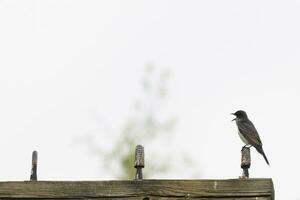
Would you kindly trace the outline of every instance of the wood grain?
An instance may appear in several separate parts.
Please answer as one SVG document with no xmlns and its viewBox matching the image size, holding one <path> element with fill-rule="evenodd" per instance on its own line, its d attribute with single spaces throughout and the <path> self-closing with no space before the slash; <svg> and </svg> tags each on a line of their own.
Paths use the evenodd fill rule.
<svg viewBox="0 0 300 200">
<path fill-rule="evenodd" d="M 88 200 L 93 199 L 108 199 L 112 200 L 123 199 L 133 200 L 137 199 L 142 200 L 160 200 L 191 199 L 210 199 L 221 199 L 234 200 L 232 199 L 249 200 L 274 200 L 274 191 L 273 184 L 271 179 L 246 179 L 248 180 L 233 179 L 229 180 L 141 180 L 137 181 L 133 180 L 123 181 L 48 181 L 26 182 L 0 182 L 0 199 L 18 199 L 62 199 L 84 199 Z"/>
</svg>

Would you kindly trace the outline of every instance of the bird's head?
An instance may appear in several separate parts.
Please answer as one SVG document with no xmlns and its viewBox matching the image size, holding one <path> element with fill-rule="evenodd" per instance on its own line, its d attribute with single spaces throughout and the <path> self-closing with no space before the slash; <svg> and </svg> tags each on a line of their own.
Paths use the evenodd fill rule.
<svg viewBox="0 0 300 200">
<path fill-rule="evenodd" d="M 239 119 L 244 119 L 248 118 L 246 112 L 242 110 L 239 110 L 234 113 L 230 113 L 235 116 L 237 117 L 232 120 L 233 121 Z"/>
</svg>

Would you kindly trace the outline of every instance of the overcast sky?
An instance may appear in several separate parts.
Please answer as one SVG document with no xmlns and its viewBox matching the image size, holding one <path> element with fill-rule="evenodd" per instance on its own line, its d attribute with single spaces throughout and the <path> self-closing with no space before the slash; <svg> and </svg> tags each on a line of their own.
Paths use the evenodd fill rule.
<svg viewBox="0 0 300 200">
<path fill-rule="evenodd" d="M 194 159 L 198 166 L 201 176 L 192 178 L 237 178 L 240 174 L 240 150 L 243 144 L 238 137 L 235 125 L 229 121 L 233 118 L 228 114 L 239 109 L 245 109 L 260 133 L 271 167 L 266 165 L 261 155 L 252 150 L 252 164 L 250 173 L 251 177 L 273 177 L 277 199 L 300 199 L 298 180 L 300 167 L 299 156 L 300 69 L 300 1 L 174 1 L 140 1 L 68 1 L 64 0 L 38 1 L 8 1 L 0 0 L 0 156 L 1 162 L 0 181 L 29 179 L 31 153 L 34 149 L 39 151 L 39 178 L 45 180 L 97 180 L 105 178 L 99 171 L 99 161 L 83 147 L 73 142 L 75 138 L 97 129 L 97 116 L 112 124 L 119 124 L 130 115 L 130 104 L 140 95 L 139 82 L 145 64 L 152 63 L 158 68 L 170 68 L 172 75 L 170 86 L 170 94 L 166 108 L 168 112 L 176 115 L 178 122 L 174 139 L 177 149 L 182 149 Z M 167 178 L 186 178 L 184 173 L 178 172 Z"/>
</svg>

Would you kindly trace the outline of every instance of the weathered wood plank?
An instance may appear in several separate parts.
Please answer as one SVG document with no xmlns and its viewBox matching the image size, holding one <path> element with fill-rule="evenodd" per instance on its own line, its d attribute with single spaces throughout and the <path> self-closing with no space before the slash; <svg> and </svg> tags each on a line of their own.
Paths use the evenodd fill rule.
<svg viewBox="0 0 300 200">
<path fill-rule="evenodd" d="M 130 200 L 189 200 L 187 199 L 196 200 L 271 200 L 271 198 L 269 197 L 248 197 L 236 198 L 238 197 L 233 198 L 229 197 L 229 198 L 191 198 L 184 197 L 180 198 L 176 198 L 170 197 L 172 198 L 166 197 L 131 197 L 127 198 L 128 197 L 124 198 L 89 198 L 71 199 L 67 198 L 59 199 L 55 198 L 55 200 L 67 200 L 65 199 L 72 200 L 125 200 L 123 199 Z M 0 198 L 0 200 L 11 200 L 11 198 Z M 54 200 L 53 198 L 49 199 L 49 198 L 45 199 L 43 198 L 37 200 Z M 23 199 L 24 200 L 23 198 L 19 198 L 19 199 Z"/>
<path fill-rule="evenodd" d="M 159 197 L 131 197 L 127 198 L 127 197 L 125 198 L 83 198 L 77 199 L 71 198 L 56 199 L 58 198 L 52 199 L 54 198 L 48 199 L 50 198 L 45 199 L 43 198 L 37 200 L 125 200 L 123 199 L 130 200 L 189 200 L 187 199 L 196 200 L 271 200 L 271 198 L 269 197 L 247 197 L 237 198 L 239 197 L 231 198 L 187 198 L 181 197 L 183 198 L 177 198 Z M 13 200 L 10 198 L 0 198 L 0 200 Z M 12 198 L 14 199 L 23 200 L 25 199 L 23 198 Z M 32 198 L 27 198 L 30 199 Z"/>
<path fill-rule="evenodd" d="M 229 200 L 232 199 L 257 199 L 262 200 L 273 199 L 274 190 L 272 180 L 270 179 L 249 179 L 245 180 L 235 179 L 229 180 L 148 180 L 136 181 L 132 180 L 128 181 L 51 181 L 25 182 L 0 182 L 0 199 L 12 198 L 49 199 L 94 199 L 100 198 L 102 200 L 106 198 L 111 199 L 141 199 L 149 197 L 149 200 L 162 199 L 162 200 L 169 199 L 173 200 L 178 199 L 186 199 L 190 198 L 197 199 L 201 199 L 224 198 Z"/>
</svg>

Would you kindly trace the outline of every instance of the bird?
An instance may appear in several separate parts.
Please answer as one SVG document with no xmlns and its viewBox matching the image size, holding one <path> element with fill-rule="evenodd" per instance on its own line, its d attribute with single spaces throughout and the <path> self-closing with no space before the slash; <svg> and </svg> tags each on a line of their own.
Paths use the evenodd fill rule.
<svg viewBox="0 0 300 200">
<path fill-rule="evenodd" d="M 240 138 L 245 144 L 244 148 L 245 147 L 249 147 L 249 148 L 253 146 L 264 158 L 267 164 L 270 165 L 268 160 L 265 154 L 262 146 L 262 142 L 256 129 L 254 125 L 249 119 L 245 111 L 241 110 L 239 110 L 234 113 L 230 113 L 235 116 L 237 117 L 232 120 L 233 121 L 235 121 L 238 129 L 238 133 Z"/>
</svg>

